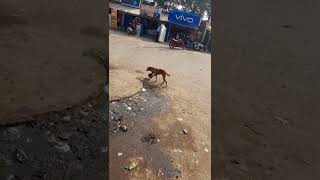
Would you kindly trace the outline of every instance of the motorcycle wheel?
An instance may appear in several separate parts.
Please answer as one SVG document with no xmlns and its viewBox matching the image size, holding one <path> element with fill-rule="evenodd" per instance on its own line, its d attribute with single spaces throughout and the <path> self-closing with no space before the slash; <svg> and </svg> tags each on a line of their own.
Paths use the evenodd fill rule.
<svg viewBox="0 0 320 180">
<path fill-rule="evenodd" d="M 174 47 L 172 43 L 169 43 L 169 46 L 172 50 Z"/>
</svg>

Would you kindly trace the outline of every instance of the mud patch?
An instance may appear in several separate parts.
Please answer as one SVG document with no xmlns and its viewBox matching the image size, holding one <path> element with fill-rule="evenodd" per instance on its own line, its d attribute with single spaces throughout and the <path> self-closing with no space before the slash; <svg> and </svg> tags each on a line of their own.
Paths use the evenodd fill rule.
<svg viewBox="0 0 320 180">
<path fill-rule="evenodd" d="M 147 90 L 143 92 L 142 91 L 131 97 L 117 101 L 109 103 L 109 143 L 112 144 L 109 155 L 110 169 L 110 179 L 127 179 L 134 174 L 129 174 L 122 170 L 127 162 L 127 159 L 134 157 L 143 157 L 145 163 L 141 163 L 136 171 L 142 172 L 146 169 L 151 169 L 153 175 L 155 175 L 163 179 L 170 179 L 182 173 L 181 171 L 175 168 L 172 163 L 171 159 L 161 148 L 162 142 L 162 138 L 161 134 L 156 134 L 158 127 L 152 122 L 152 118 L 163 113 L 169 113 L 170 109 L 167 105 L 169 98 L 159 94 L 160 89 L 155 88 L 143 87 Z M 125 132 L 121 131 L 120 128 L 123 124 L 129 129 Z M 117 155 L 120 151 L 123 154 L 120 159 Z"/>
<path fill-rule="evenodd" d="M 107 128 L 107 98 L 103 95 L 84 104 L 58 112 L 51 112 L 30 117 L 36 121 L 8 126 L 0 126 L 0 162 L 1 170 L 0 179 L 5 179 L 10 176 L 19 179 L 45 179 L 53 177 L 60 177 L 57 179 L 106 179 L 106 169 L 107 139 L 105 132 Z M 22 158 L 17 159 L 17 152 L 24 152 L 26 158 Z"/>
<path fill-rule="evenodd" d="M 155 134 L 152 133 L 147 135 L 142 137 L 141 140 L 143 142 L 145 142 L 151 144 L 151 145 L 154 144 L 158 143 L 160 141 Z"/>
</svg>

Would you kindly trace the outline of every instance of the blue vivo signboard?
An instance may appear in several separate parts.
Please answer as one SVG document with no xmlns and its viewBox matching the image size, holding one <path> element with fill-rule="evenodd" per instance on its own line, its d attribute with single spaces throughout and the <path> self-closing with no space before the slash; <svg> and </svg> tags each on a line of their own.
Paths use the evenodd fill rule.
<svg viewBox="0 0 320 180">
<path fill-rule="evenodd" d="M 140 6 L 141 0 L 121 0 L 121 4 L 132 7 L 139 8 L 140 8 Z"/>
<path fill-rule="evenodd" d="M 182 11 L 174 10 L 176 11 L 171 11 L 169 12 L 168 21 L 175 24 L 179 24 L 180 25 L 194 28 L 200 26 L 201 21 L 201 17 L 197 15 L 190 13 Z"/>
</svg>

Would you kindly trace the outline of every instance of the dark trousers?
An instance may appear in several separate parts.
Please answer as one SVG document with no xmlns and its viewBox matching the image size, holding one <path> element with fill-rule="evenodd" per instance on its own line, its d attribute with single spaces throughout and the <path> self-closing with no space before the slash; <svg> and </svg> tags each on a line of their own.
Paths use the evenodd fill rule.
<svg viewBox="0 0 320 180">
<path fill-rule="evenodd" d="M 159 34 L 159 32 L 156 33 L 155 42 L 158 42 Z"/>
</svg>

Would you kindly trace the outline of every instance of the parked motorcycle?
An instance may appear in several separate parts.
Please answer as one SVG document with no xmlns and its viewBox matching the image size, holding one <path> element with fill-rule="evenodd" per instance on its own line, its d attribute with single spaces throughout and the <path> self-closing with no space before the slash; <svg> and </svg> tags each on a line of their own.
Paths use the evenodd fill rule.
<svg viewBox="0 0 320 180">
<path fill-rule="evenodd" d="M 177 47 L 181 47 L 183 50 L 185 48 L 184 41 L 181 39 L 179 39 L 171 38 L 169 42 L 169 46 L 171 49 Z"/>
</svg>

